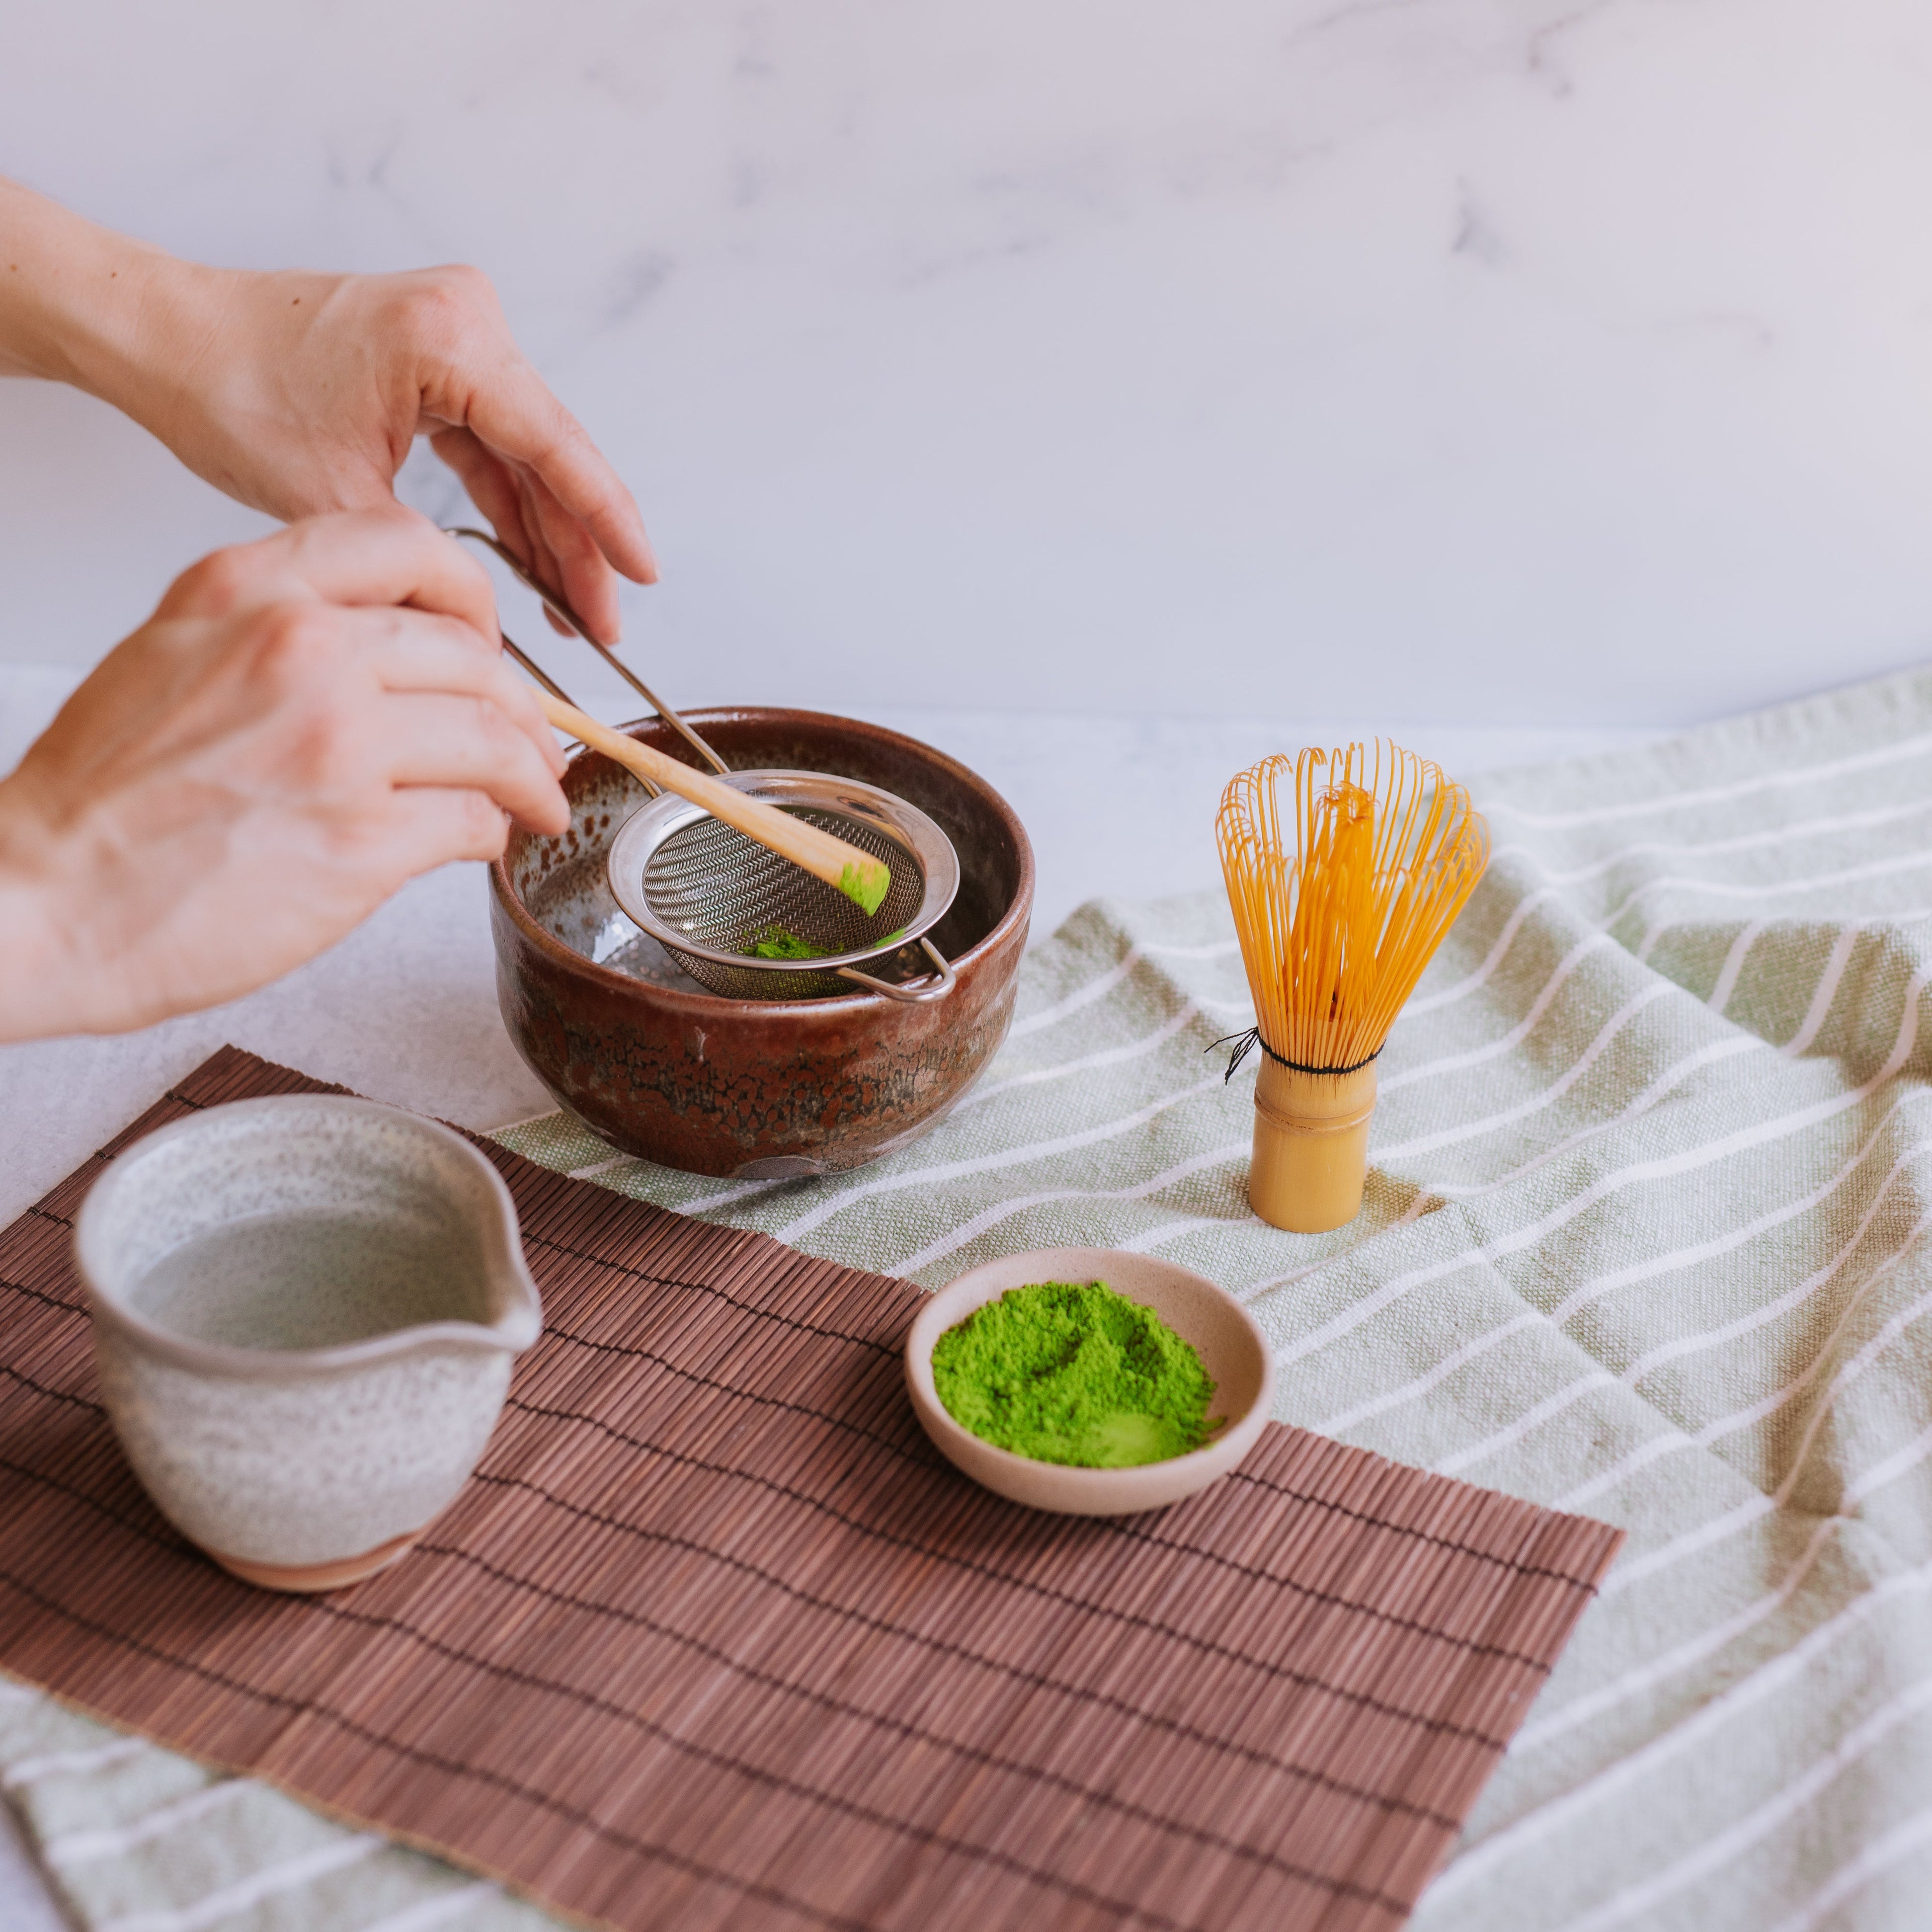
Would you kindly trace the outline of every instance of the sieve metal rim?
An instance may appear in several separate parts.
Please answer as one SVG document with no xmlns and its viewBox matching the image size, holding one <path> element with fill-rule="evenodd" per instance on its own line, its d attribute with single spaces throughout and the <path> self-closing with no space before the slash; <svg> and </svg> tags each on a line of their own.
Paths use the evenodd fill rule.
<svg viewBox="0 0 1932 1932">
<path fill-rule="evenodd" d="M 919 909 L 889 945 L 804 959 L 747 959 L 744 954 L 704 944 L 668 926 L 652 910 L 641 890 L 646 870 L 655 852 L 672 836 L 707 815 L 703 808 L 668 791 L 644 803 L 622 825 L 609 848 L 605 869 L 612 895 L 626 916 L 662 946 L 722 966 L 790 974 L 820 974 L 886 958 L 924 937 L 949 911 L 960 886 L 960 870 L 956 851 L 945 832 L 929 816 L 896 794 L 858 780 L 828 774 L 773 768 L 725 772 L 722 782 L 776 805 L 841 812 L 870 824 L 910 853 L 922 868 L 923 889 Z"/>
</svg>

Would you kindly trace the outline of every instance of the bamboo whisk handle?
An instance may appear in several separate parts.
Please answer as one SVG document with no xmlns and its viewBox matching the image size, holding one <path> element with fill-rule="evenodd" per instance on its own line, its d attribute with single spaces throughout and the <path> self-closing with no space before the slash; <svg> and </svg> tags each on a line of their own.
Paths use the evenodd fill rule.
<svg viewBox="0 0 1932 1932">
<path fill-rule="evenodd" d="M 1255 1090 L 1256 1120 L 1248 1198 L 1256 1214 L 1268 1224 L 1292 1232 L 1319 1234 L 1344 1226 L 1360 1211 L 1365 1186 L 1368 1130 L 1377 1090 L 1372 1063 L 1346 1073 L 1312 1073 L 1286 1067 L 1264 1054 Z"/>
</svg>

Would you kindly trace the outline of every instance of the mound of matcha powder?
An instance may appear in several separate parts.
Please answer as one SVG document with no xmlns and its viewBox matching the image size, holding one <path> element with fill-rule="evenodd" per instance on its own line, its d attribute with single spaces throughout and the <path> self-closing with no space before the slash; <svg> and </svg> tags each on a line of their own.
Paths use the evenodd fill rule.
<svg viewBox="0 0 1932 1932">
<path fill-rule="evenodd" d="M 1215 1387 L 1194 1348 L 1154 1314 L 1101 1282 L 1042 1282 L 1009 1290 L 945 1333 L 934 1347 L 932 1364 L 938 1393 L 947 1412 L 964 1427 L 995 1445 L 1040 1461 L 1096 1467 L 1118 1467 L 1160 1461 L 1201 1448 L 1214 1431 L 1206 1414 Z"/>
</svg>

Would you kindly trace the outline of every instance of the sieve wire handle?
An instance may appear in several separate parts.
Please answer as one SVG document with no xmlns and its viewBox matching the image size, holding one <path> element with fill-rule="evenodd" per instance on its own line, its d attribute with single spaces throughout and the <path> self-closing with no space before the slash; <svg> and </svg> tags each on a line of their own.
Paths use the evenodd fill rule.
<svg viewBox="0 0 1932 1932">
<path fill-rule="evenodd" d="M 952 991 L 957 980 L 953 967 L 928 938 L 922 938 L 918 943 L 937 968 L 937 974 L 906 982 L 886 982 L 849 965 L 833 968 L 838 975 L 902 1003 L 929 1003 L 943 998 Z"/>
<path fill-rule="evenodd" d="M 726 774 L 730 769 L 707 742 L 649 688 L 613 650 L 594 637 L 566 602 L 537 580 L 504 543 L 488 532 L 470 526 L 446 526 L 444 532 L 454 538 L 477 542 L 488 548 L 524 586 L 540 598 L 547 608 L 599 654 L 672 729 L 718 774 Z M 520 650 L 517 659 L 555 694 L 562 694 Z"/>
</svg>

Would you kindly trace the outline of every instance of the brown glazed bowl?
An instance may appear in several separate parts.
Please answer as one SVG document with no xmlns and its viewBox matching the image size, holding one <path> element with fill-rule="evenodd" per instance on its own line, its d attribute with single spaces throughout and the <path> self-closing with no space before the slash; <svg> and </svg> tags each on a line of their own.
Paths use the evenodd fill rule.
<svg viewBox="0 0 1932 1932">
<path fill-rule="evenodd" d="M 804 769 L 853 778 L 892 790 L 931 815 L 953 842 L 962 867 L 960 891 L 931 938 L 955 965 L 958 983 L 944 998 L 919 1005 L 864 994 L 794 1001 L 736 1000 L 712 994 L 688 977 L 616 908 L 604 875 L 609 842 L 646 795 L 631 776 L 596 753 L 579 751 L 563 781 L 573 824 L 559 839 L 513 830 L 506 854 L 490 868 L 500 1007 L 513 1042 L 557 1102 L 614 1148 L 664 1166 L 706 1175 L 766 1178 L 831 1173 L 864 1164 L 931 1130 L 992 1060 L 1010 1025 L 1033 900 L 1035 868 L 1027 834 L 1010 806 L 982 778 L 936 750 L 884 728 L 823 714 L 767 708 L 718 708 L 685 715 L 733 769 Z M 670 729 L 655 718 L 620 728 L 653 748 L 695 762 Z"/>
</svg>

